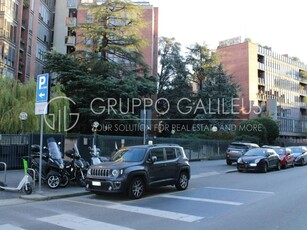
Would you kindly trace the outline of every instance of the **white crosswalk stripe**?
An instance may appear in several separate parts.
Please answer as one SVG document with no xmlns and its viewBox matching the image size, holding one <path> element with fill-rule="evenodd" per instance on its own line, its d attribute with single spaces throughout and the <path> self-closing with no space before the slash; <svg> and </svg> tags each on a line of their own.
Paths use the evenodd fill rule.
<svg viewBox="0 0 307 230">
<path fill-rule="evenodd" d="M 4 225 L 0 225 L 0 230 L 26 230 L 26 229 L 18 227 L 19 226 L 10 225 L 12 224 L 2 224 Z"/>
<path fill-rule="evenodd" d="M 115 230 L 133 230 L 130 228 L 124 227 L 117 225 L 107 223 L 93 220 L 77 216 L 66 214 L 60 214 L 62 215 L 58 215 L 41 218 L 38 218 L 39 221 L 47 222 L 48 223 L 74 230 L 94 229 Z"/>
</svg>

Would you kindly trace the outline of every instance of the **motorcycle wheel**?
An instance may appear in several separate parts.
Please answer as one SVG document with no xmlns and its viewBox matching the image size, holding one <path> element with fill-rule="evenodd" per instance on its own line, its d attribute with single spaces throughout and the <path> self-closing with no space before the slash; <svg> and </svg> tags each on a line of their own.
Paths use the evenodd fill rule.
<svg viewBox="0 0 307 230">
<path fill-rule="evenodd" d="M 32 193 L 32 186 L 28 183 L 24 185 L 23 189 L 26 194 L 29 195 Z"/>
<path fill-rule="evenodd" d="M 60 181 L 61 181 L 59 176 L 55 175 L 50 175 L 47 179 L 47 183 L 49 187 L 49 188 L 54 189 L 58 188 L 60 185 Z"/>
<path fill-rule="evenodd" d="M 60 187 L 66 187 L 69 183 L 69 178 L 66 174 L 62 176 L 62 181 L 61 179 Z"/>
</svg>

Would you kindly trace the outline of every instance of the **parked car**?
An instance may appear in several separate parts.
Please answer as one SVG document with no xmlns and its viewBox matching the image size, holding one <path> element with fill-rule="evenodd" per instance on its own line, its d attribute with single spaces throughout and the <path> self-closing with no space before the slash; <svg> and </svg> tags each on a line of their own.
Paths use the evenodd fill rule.
<svg viewBox="0 0 307 230">
<path fill-rule="evenodd" d="M 287 147 L 273 146 L 266 145 L 261 147 L 271 148 L 274 149 L 279 156 L 281 163 L 281 167 L 283 168 L 287 168 L 289 166 L 294 167 L 295 165 L 294 159 L 294 155 L 291 149 Z"/>
<path fill-rule="evenodd" d="M 274 149 L 270 148 L 255 148 L 248 151 L 242 156 L 237 160 L 237 169 L 239 172 L 246 171 L 259 171 L 265 173 L 270 169 L 273 169 L 280 170 L 281 166 L 281 162 L 280 161 L 279 156 Z"/>
<path fill-rule="evenodd" d="M 97 165 L 90 166 L 86 179 L 86 190 L 96 194 L 106 193 L 126 192 L 130 198 L 135 199 L 141 198 L 145 190 L 152 187 L 168 185 L 174 185 L 179 190 L 185 190 L 188 186 L 190 175 L 190 167 L 188 159 L 185 154 L 184 150 L 181 146 L 172 144 L 159 144 L 157 145 L 145 145 L 126 147 L 122 148 L 113 154 L 109 162 L 103 162 Z"/>
<path fill-rule="evenodd" d="M 255 148 L 259 148 L 260 147 L 256 144 L 252 143 L 236 142 L 232 142 L 228 147 L 226 151 L 226 161 L 227 165 L 232 165 L 233 162 L 237 162 L 238 158 L 240 157 L 246 152 L 251 149 Z"/>
<path fill-rule="evenodd" d="M 291 149 L 287 147 L 279 147 L 275 148 L 272 148 L 276 151 L 280 158 L 281 163 L 281 167 L 283 168 L 287 168 L 289 166 L 293 167 L 295 166 L 294 155 Z"/>
<path fill-rule="evenodd" d="M 307 162 L 307 147 L 305 146 L 289 146 L 289 147 L 292 151 L 294 155 L 295 160 L 294 158 L 295 165 L 305 165 Z"/>
</svg>

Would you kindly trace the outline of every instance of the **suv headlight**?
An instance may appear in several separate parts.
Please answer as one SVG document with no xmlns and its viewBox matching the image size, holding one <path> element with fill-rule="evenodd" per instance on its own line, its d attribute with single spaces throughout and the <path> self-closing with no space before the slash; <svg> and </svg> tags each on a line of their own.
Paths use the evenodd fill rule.
<svg viewBox="0 0 307 230">
<path fill-rule="evenodd" d="M 240 163 L 242 162 L 242 158 L 238 158 L 237 162 Z"/>
<path fill-rule="evenodd" d="M 118 177 L 120 173 L 119 170 L 115 169 L 114 168 L 111 172 L 111 175 L 116 178 Z"/>
<path fill-rule="evenodd" d="M 91 169 L 88 169 L 87 174 L 87 175 L 91 175 Z"/>
</svg>

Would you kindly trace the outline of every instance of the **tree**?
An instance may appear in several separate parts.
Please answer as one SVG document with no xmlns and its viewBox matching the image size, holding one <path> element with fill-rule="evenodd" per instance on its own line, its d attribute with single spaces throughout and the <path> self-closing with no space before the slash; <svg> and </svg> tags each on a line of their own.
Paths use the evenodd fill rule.
<svg viewBox="0 0 307 230">
<path fill-rule="evenodd" d="M 110 110 L 102 111 L 98 108 L 102 106 L 107 106 L 106 102 L 110 99 L 119 102 L 119 98 L 124 101 L 134 98 L 150 97 L 156 90 L 156 85 L 153 77 L 148 76 L 148 67 L 145 63 L 142 54 L 142 49 L 146 43 L 142 38 L 141 31 L 144 25 L 142 18 L 142 9 L 137 5 L 128 1 L 114 0 L 106 0 L 100 5 L 86 5 L 88 10 L 88 15 L 92 15 L 92 21 L 84 23 L 80 22 L 75 30 L 78 37 L 77 50 L 69 55 L 64 55 L 53 52 L 47 53 L 46 70 L 57 73 L 59 82 L 63 85 L 66 95 L 73 99 L 76 104 L 72 110 L 80 115 L 79 122 L 74 131 L 89 133 L 91 129 L 91 123 L 96 120 L 103 124 L 108 120 L 115 119 L 119 122 L 137 122 L 139 115 L 139 110 L 131 111 L 131 100 L 125 105 L 119 103 Z M 122 114 L 121 109 L 127 111 Z"/>
<path fill-rule="evenodd" d="M 240 123 L 236 130 L 236 140 L 247 141 L 249 140 L 246 138 L 250 137 L 254 140 L 256 139 L 258 140 L 258 144 L 261 145 L 267 144 L 267 138 L 268 132 L 265 126 L 259 122 L 254 119 L 252 119 Z M 245 139 L 241 138 L 244 137 L 245 137 Z"/>
<path fill-rule="evenodd" d="M 161 121 L 168 127 L 172 127 L 173 125 L 186 126 L 191 126 L 193 114 L 187 114 L 180 112 L 186 110 L 185 107 L 189 104 L 189 100 L 180 100 L 185 98 L 190 100 L 193 94 L 191 85 L 189 79 L 185 61 L 181 54 L 181 47 L 180 43 L 177 43 L 174 38 L 170 38 L 162 37 L 159 41 L 159 54 L 161 67 L 158 76 L 158 99 L 163 98 L 167 100 L 160 100 L 158 106 L 158 111 L 165 111 L 165 114 L 160 114 L 159 119 Z M 163 135 L 170 135 L 170 128 L 163 133 Z"/>
<path fill-rule="evenodd" d="M 218 62 L 218 58 L 204 45 L 195 44 L 189 48 L 189 52 L 187 58 L 187 62 L 191 67 L 191 71 L 190 75 L 193 82 L 196 83 L 197 87 L 194 110 L 195 118 L 195 122 L 204 124 L 221 126 L 222 125 L 228 125 L 233 123 L 233 119 L 237 118 L 238 111 L 235 111 L 233 100 L 237 97 L 237 93 L 239 89 L 239 85 L 232 81 L 232 76 L 227 75 L 223 69 L 222 65 Z"/>
<path fill-rule="evenodd" d="M 278 125 L 272 118 L 268 117 L 261 117 L 252 119 L 260 123 L 265 127 L 267 131 L 270 131 L 267 134 L 267 140 L 269 144 L 274 144 L 274 142 L 279 136 L 279 127 Z"/>
<path fill-rule="evenodd" d="M 21 122 L 19 116 L 20 112 L 26 112 L 28 116 L 26 121 L 24 121 L 24 130 L 27 132 L 38 132 L 40 127 L 40 120 L 39 116 L 35 115 L 35 100 L 36 84 L 34 80 L 30 80 L 28 84 L 23 84 L 13 79 L 0 77 L 0 133 L 19 133 L 21 130 Z M 50 124 L 54 123 L 56 126 L 52 127 L 45 126 L 45 132 L 60 132 L 64 131 L 63 127 L 57 127 L 58 124 L 65 124 L 64 120 L 64 116 L 58 118 L 57 116 L 51 117 L 45 116 L 46 121 Z M 49 112 L 55 114 L 65 106 L 68 107 L 67 101 L 57 100 L 52 103 L 51 102 Z M 61 90 L 61 89 L 58 85 L 51 88 L 51 98 L 61 96 L 65 96 Z M 66 115 L 68 115 L 70 111 L 68 109 Z M 69 117 L 70 116 L 65 116 L 68 120 Z"/>
<path fill-rule="evenodd" d="M 131 71 L 142 74 L 147 74 L 148 68 L 143 59 L 142 54 L 142 49 L 146 44 L 141 35 L 141 29 L 145 26 L 141 7 L 129 1 L 115 0 L 106 0 L 100 5 L 87 5 L 89 12 L 93 19 L 83 23 L 79 23 L 76 30 L 80 38 L 77 47 L 78 51 L 77 54 L 83 53 L 86 58 L 92 62 L 93 70 L 103 66 L 107 64 L 105 69 L 113 70 L 112 77 L 119 77 L 131 74 Z"/>
<path fill-rule="evenodd" d="M 207 46 L 206 44 L 202 45 L 195 43 L 195 44 L 187 48 L 188 50 L 188 55 L 186 59 L 187 64 L 191 66 L 191 81 L 193 81 L 197 86 L 198 90 L 202 90 L 203 86 L 203 82 L 208 78 L 208 75 L 211 71 L 213 66 L 217 66 L 218 64 L 217 57 L 210 50 Z"/>
</svg>

